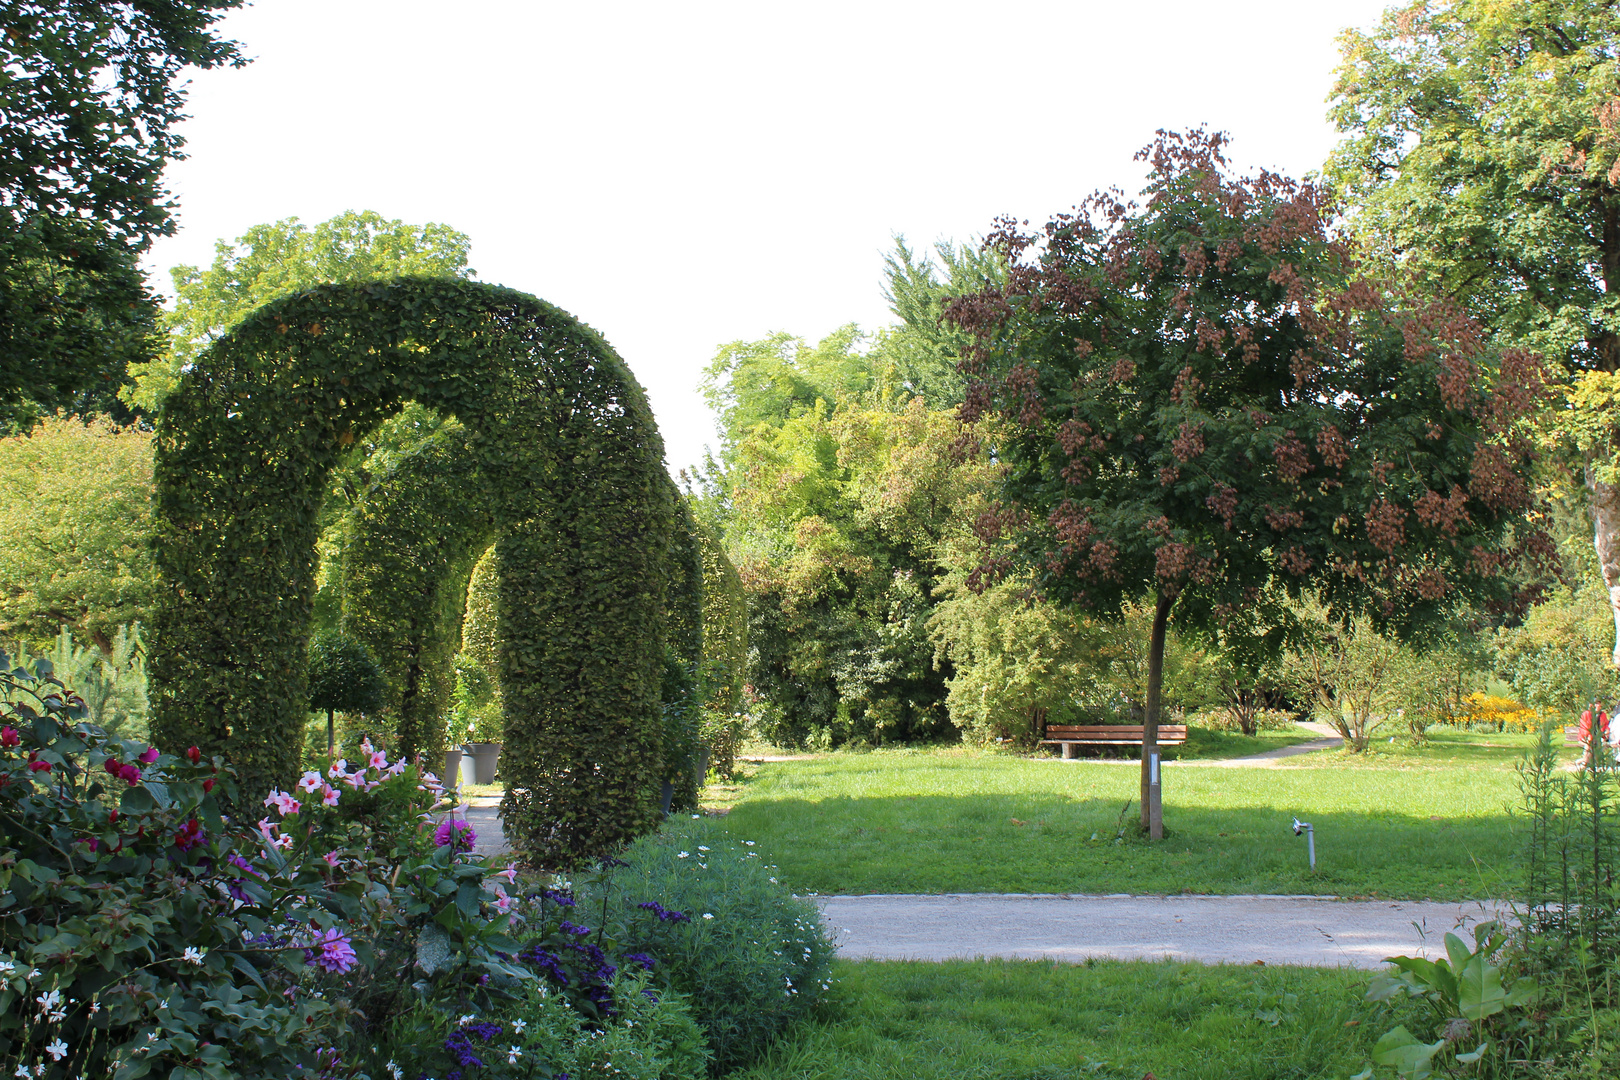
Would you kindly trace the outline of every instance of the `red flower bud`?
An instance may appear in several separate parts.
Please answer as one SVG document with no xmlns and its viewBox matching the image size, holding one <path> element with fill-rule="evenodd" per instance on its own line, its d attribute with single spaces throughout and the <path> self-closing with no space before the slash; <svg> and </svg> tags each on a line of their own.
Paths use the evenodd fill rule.
<svg viewBox="0 0 1620 1080">
<path fill-rule="evenodd" d="M 199 748 L 194 745 L 189 747 L 186 753 L 189 760 L 194 764 L 199 764 L 201 756 Z"/>
<path fill-rule="evenodd" d="M 212 778 L 208 778 L 203 781 L 202 787 L 204 792 L 206 793 L 211 791 L 215 784 L 215 780 Z"/>
<path fill-rule="evenodd" d="M 119 776 L 121 765 L 115 758 L 109 757 L 104 762 L 104 768 L 107 773 L 114 776 Z"/>
<path fill-rule="evenodd" d="M 42 761 L 33 761 L 28 764 L 29 770 L 36 772 L 51 772 L 51 763 Z"/>
<path fill-rule="evenodd" d="M 119 810 L 110 810 L 108 816 L 108 820 L 109 824 L 116 823 L 120 816 Z"/>
</svg>

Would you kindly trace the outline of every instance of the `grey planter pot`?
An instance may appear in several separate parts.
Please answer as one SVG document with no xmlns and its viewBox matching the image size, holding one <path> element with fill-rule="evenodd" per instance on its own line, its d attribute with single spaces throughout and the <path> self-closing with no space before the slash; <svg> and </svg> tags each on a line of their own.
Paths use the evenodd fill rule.
<svg viewBox="0 0 1620 1080">
<path fill-rule="evenodd" d="M 498 759 L 502 744 L 498 743 L 467 743 L 463 745 L 464 761 L 469 761 L 471 766 L 470 782 L 481 785 L 492 784 L 495 779 Z"/>
<path fill-rule="evenodd" d="M 463 753 L 461 749 L 449 749 L 444 752 L 443 770 L 440 774 L 441 781 L 446 788 L 455 788 L 459 786 L 461 763 Z"/>
</svg>

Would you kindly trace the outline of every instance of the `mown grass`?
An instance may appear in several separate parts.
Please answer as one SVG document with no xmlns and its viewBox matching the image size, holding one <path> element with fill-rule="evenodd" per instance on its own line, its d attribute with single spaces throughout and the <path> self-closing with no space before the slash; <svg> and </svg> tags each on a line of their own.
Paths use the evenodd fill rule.
<svg viewBox="0 0 1620 1080">
<path fill-rule="evenodd" d="M 1507 809 L 1519 801 L 1514 765 L 1530 736 L 1441 733 L 1425 749 L 1385 743 L 1370 754 L 1311 753 L 1270 768 L 1173 765 L 1164 771 L 1166 842 L 1151 844 L 1118 832 L 1137 817 L 1138 770 L 1129 762 L 1035 759 L 960 750 L 902 751 L 828 755 L 751 767 L 736 784 L 711 787 L 705 800 L 730 811 L 725 824 L 734 837 L 756 840 L 775 857 L 786 883 L 805 893 L 1051 892 L 1060 893 L 1284 893 L 1406 899 L 1466 900 L 1511 897 L 1517 885 L 1520 839 Z M 1305 844 L 1289 827 L 1295 815 L 1315 825 L 1319 870 L 1308 871 Z"/>
<path fill-rule="evenodd" d="M 1350 1076 L 1369 1063 L 1371 1043 L 1383 1029 L 1363 999 L 1368 975 L 1348 970 L 1089 961 L 1083 964 L 994 960 L 943 962 L 835 962 L 836 990 L 818 1018 L 789 1034 L 751 1067 L 731 1074 L 732 1080 L 1080 1080 L 1138 1080 L 1150 1073 L 1159 1080 L 1267 1080 Z"/>
</svg>

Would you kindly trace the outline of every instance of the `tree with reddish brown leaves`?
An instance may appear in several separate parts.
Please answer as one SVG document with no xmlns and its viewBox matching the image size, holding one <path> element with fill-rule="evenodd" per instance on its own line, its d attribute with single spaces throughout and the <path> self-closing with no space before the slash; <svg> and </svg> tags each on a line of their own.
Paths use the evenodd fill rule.
<svg viewBox="0 0 1620 1080">
<path fill-rule="evenodd" d="M 1018 566 L 1032 568 L 1045 595 L 1106 616 L 1145 593 L 1155 597 L 1143 753 L 1143 826 L 1160 836 L 1156 763 L 1163 643 L 1167 621 L 1231 630 L 1272 584 L 1292 595 L 1313 588 L 1333 612 L 1370 614 L 1381 627 L 1411 632 L 1438 625 L 1462 603 L 1505 608 L 1526 602 L 1514 570 L 1551 559 L 1551 544 L 1531 523 L 1530 444 L 1519 423 L 1542 390 L 1537 360 L 1523 351 L 1491 355 L 1479 326 L 1452 303 L 1417 296 L 1360 274 L 1350 248 L 1330 227 L 1332 211 L 1321 188 L 1267 172 L 1239 178 L 1226 165 L 1221 134 L 1161 134 L 1140 156 L 1151 168 L 1141 203 L 1104 191 L 1035 232 L 1004 218 L 986 241 L 1011 264 L 1006 286 L 955 300 L 945 317 L 972 334 L 964 422 L 996 412 L 1006 421 L 994 452 L 1009 465 L 1003 502 L 977 522 L 985 558 L 974 580 L 981 587 Z"/>
</svg>

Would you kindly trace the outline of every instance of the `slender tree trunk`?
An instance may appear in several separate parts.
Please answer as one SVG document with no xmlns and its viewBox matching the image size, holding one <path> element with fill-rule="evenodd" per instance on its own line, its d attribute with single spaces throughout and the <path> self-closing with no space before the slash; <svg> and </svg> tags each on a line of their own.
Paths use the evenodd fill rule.
<svg viewBox="0 0 1620 1080">
<path fill-rule="evenodd" d="M 1169 616 L 1177 593 L 1173 589 L 1165 589 L 1159 594 L 1151 631 L 1141 765 L 1141 824 L 1152 840 L 1161 839 L 1163 835 L 1158 735 L 1165 641 Z"/>
<path fill-rule="evenodd" d="M 334 710 L 330 708 L 327 710 L 328 714 L 327 734 L 328 736 L 328 767 L 332 764 L 335 759 L 335 729 Z"/>
<path fill-rule="evenodd" d="M 1616 627 L 1616 642 L 1611 662 L 1620 667 L 1620 487 L 1599 482 L 1594 477 L 1593 469 L 1589 466 L 1586 472 L 1590 509 L 1594 525 L 1594 546 L 1605 584 L 1608 590 L 1610 604 Z"/>
</svg>

